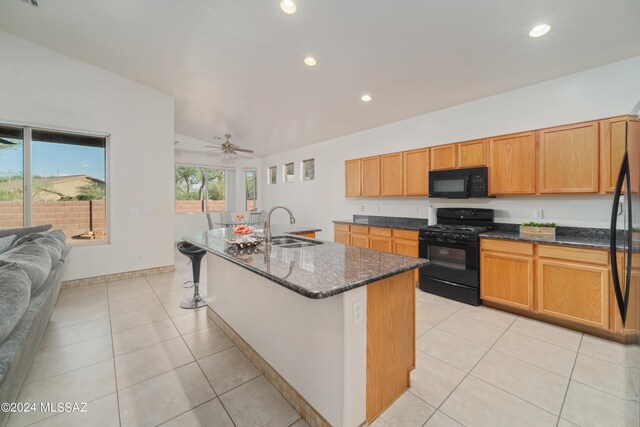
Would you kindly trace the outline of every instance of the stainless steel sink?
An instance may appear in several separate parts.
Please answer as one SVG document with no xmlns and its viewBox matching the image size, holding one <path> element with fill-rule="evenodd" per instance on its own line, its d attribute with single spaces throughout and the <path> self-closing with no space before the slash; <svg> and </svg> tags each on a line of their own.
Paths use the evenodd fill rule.
<svg viewBox="0 0 640 427">
<path fill-rule="evenodd" d="M 292 237 L 276 237 L 271 240 L 271 244 L 274 246 L 278 246 L 284 248 L 299 248 L 313 246 L 322 244 L 322 242 L 320 241 L 304 239 L 300 239 Z"/>
</svg>

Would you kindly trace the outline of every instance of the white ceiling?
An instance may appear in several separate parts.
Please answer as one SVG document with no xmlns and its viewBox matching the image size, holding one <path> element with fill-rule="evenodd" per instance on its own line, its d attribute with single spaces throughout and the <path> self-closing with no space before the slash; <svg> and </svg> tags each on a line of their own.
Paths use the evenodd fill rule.
<svg viewBox="0 0 640 427">
<path fill-rule="evenodd" d="M 258 155 L 271 154 L 403 119 L 630 57 L 640 55 L 640 0 L 394 0 L 297 0 L 298 12 L 287 16 L 279 10 L 279 0 L 39 0 L 39 9 L 18 0 L 0 1 L 0 29 L 173 95 L 175 99 L 175 132 L 213 142 L 212 136 L 232 132 L 234 144 L 255 149 Z M 540 21 L 552 24 L 552 32 L 539 39 L 530 39 L 526 32 Z M 303 58 L 310 53 L 319 59 L 314 69 L 303 66 Z M 367 91 L 375 100 L 366 105 L 358 98 Z"/>
</svg>

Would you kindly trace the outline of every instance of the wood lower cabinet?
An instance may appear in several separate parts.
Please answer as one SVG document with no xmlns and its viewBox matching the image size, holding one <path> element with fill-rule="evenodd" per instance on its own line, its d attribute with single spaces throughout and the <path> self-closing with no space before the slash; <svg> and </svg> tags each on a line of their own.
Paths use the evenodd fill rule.
<svg viewBox="0 0 640 427">
<path fill-rule="evenodd" d="M 597 193 L 599 189 L 599 121 L 578 124 L 541 130 L 539 136 L 539 180 L 539 191 L 544 194 L 573 193 Z"/>
<path fill-rule="evenodd" d="M 470 141 L 457 144 L 457 168 L 463 168 L 485 166 L 487 165 L 487 148 L 488 140 L 484 139 L 482 140 Z"/>
<path fill-rule="evenodd" d="M 457 144 L 448 144 L 439 146 L 431 147 L 430 152 L 430 170 L 435 170 L 452 169 L 456 168 L 457 160 Z"/>
<path fill-rule="evenodd" d="M 536 150 L 535 135 L 532 131 L 525 133 L 493 138 L 489 139 L 489 191 L 491 195 L 536 194 Z"/>
<path fill-rule="evenodd" d="M 343 244 L 348 245 L 350 244 L 349 234 L 348 232 L 334 231 L 334 242 Z"/>
<path fill-rule="evenodd" d="M 533 245 L 528 243 L 482 240 L 481 242 L 481 255 L 480 264 L 481 280 L 480 291 L 481 299 L 500 303 L 529 310 L 534 310 L 534 270 Z"/>
<path fill-rule="evenodd" d="M 556 317 L 606 329 L 609 325 L 609 279 L 610 271 L 608 266 L 598 266 L 552 259 L 540 258 L 538 262 L 538 312 Z"/>
<path fill-rule="evenodd" d="M 390 154 L 380 156 L 380 165 L 381 183 L 380 196 L 403 196 L 403 156 L 401 152 L 398 153 Z"/>
<path fill-rule="evenodd" d="M 361 196 L 361 163 L 360 159 L 351 160 L 345 161 L 345 197 L 356 197 Z"/>
<path fill-rule="evenodd" d="M 607 250 L 579 248 L 566 246 L 486 239 L 481 239 L 481 281 L 480 285 L 481 299 L 506 308 L 516 308 L 520 314 L 531 313 L 533 317 L 592 332 L 597 331 L 620 333 L 622 325 L 611 315 L 612 303 L 611 269 Z"/>
<path fill-rule="evenodd" d="M 369 248 L 375 250 L 384 252 L 393 253 L 393 242 L 391 238 L 387 237 L 369 235 Z"/>
<path fill-rule="evenodd" d="M 403 194 L 406 196 L 427 196 L 428 194 L 429 148 L 422 149 L 403 152 Z"/>
<path fill-rule="evenodd" d="M 361 196 L 381 196 L 380 187 L 380 156 L 374 156 L 372 157 L 361 159 Z"/>
<path fill-rule="evenodd" d="M 368 235 L 358 234 L 351 233 L 349 236 L 349 245 L 364 248 L 369 248 L 369 237 Z"/>
</svg>

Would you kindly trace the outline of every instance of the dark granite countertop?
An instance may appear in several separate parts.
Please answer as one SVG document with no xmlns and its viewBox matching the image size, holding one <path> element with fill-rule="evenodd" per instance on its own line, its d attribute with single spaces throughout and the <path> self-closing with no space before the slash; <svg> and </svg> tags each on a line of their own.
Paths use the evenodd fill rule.
<svg viewBox="0 0 640 427">
<path fill-rule="evenodd" d="M 495 230 L 480 234 L 481 237 L 504 240 L 524 241 L 538 243 L 601 249 L 609 249 L 609 230 L 605 229 L 578 227 L 568 227 L 558 226 L 556 229 L 556 235 L 555 240 L 548 240 L 536 237 L 521 237 L 519 234 L 519 225 L 515 224 L 496 224 Z M 623 247 L 623 245 L 619 240 L 618 247 Z"/>
<path fill-rule="evenodd" d="M 315 299 L 326 298 L 426 265 L 426 260 L 371 250 L 325 241 L 318 245 L 300 248 L 284 248 L 263 243 L 257 247 L 241 250 L 234 248 L 224 242 L 224 238 L 234 237 L 231 229 L 220 228 L 185 237 L 184 239 L 205 249 L 214 254 L 308 298 Z M 279 229 L 274 225 L 272 229 L 274 237 L 284 233 L 287 225 Z M 304 228 L 309 231 L 317 229 Z"/>
<path fill-rule="evenodd" d="M 287 224 L 273 224 L 271 227 L 272 235 L 291 234 L 299 234 L 314 233 L 322 231 L 322 229 L 312 227 L 298 226 L 294 224 L 291 225 Z"/>
<path fill-rule="evenodd" d="M 428 219 L 419 218 L 392 217 L 361 215 L 354 215 L 352 220 L 334 220 L 333 223 L 347 224 L 352 225 L 364 225 L 377 227 L 390 228 L 409 230 L 419 230 L 425 228 L 428 224 Z"/>
</svg>

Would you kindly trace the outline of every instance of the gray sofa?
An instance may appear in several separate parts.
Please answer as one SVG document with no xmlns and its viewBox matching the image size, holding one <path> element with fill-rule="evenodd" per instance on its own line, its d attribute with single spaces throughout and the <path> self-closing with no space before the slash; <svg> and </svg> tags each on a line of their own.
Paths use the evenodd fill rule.
<svg viewBox="0 0 640 427">
<path fill-rule="evenodd" d="M 15 235 L 12 245 L 4 252 L 0 254 L 0 402 L 15 402 L 22 385 L 39 346 L 42 337 L 58 298 L 71 247 L 65 243 L 65 235 L 60 231 L 47 232 L 51 225 L 7 230 L 0 230 L 0 239 L 11 240 L 10 236 Z M 0 412 L 0 426 L 5 426 L 10 414 Z"/>
</svg>

